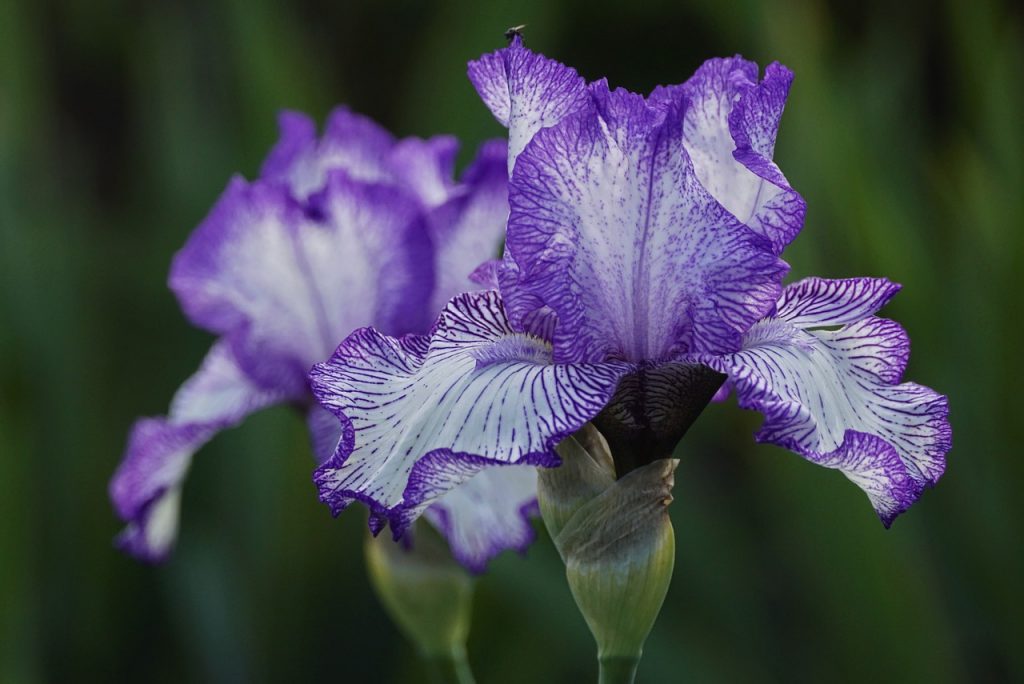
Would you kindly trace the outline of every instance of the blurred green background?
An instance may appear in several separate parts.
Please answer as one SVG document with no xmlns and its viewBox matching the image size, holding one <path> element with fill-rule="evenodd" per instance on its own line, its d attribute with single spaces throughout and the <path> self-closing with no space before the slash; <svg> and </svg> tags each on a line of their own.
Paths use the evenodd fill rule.
<svg viewBox="0 0 1024 684">
<path fill-rule="evenodd" d="M 841 476 L 749 438 L 760 419 L 729 404 L 710 407 L 683 443 L 673 513 L 679 542 L 675 581 L 641 667 L 641 681 L 1007 681 L 1024 679 L 1024 463 L 1019 451 L 1024 225 L 1024 39 L 1021 6 L 991 2 L 609 2 L 598 0 L 500 2 L 191 0 L 181 2 L 6 0 L 0 1 L 0 683 L 85 681 L 220 682 L 326 681 L 415 682 L 423 680 L 414 652 L 382 614 L 364 578 L 359 513 L 332 520 L 313 492 L 304 426 L 287 408 L 268 411 L 216 439 L 198 457 L 185 493 L 181 541 L 172 561 L 158 569 L 137 564 L 111 549 L 118 526 L 104 491 L 135 415 L 163 413 L 174 390 L 201 360 L 211 338 L 186 324 L 164 282 L 169 262 L 235 171 L 252 177 L 276 136 L 275 112 L 286 106 L 322 118 L 342 101 L 402 134 L 456 133 L 464 142 L 462 161 L 486 137 L 503 134 L 465 79 L 465 61 L 501 45 L 505 27 L 528 22 L 527 44 L 594 77 L 637 90 L 685 79 L 707 56 L 741 53 L 762 63 L 780 59 L 797 73 L 775 157 L 810 206 L 804 233 L 787 252 L 795 276 L 887 275 L 906 287 L 885 313 L 905 323 L 915 343 L 908 377 L 950 394 L 955 443 L 945 479 L 886 533 L 861 493 Z M 525 559 L 508 554 L 480 581 L 470 653 L 480 682 L 579 682 L 595 675 L 591 640 L 569 597 L 558 558 L 543 535 Z"/>
</svg>

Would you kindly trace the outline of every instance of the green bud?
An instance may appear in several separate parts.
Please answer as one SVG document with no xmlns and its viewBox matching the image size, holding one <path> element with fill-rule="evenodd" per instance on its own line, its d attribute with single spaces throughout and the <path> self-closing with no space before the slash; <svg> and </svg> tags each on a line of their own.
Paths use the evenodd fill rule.
<svg viewBox="0 0 1024 684">
<path fill-rule="evenodd" d="M 410 549 L 383 536 L 375 538 L 368 535 L 365 550 L 369 578 L 386 611 L 431 667 L 435 681 L 469 683 L 473 681 L 466 658 L 466 643 L 469 631 L 474 580 L 453 558 L 444 539 L 427 523 L 418 520 L 413 530 L 414 540 Z"/>
<path fill-rule="evenodd" d="M 674 534 L 668 514 L 677 460 L 665 458 L 633 470 L 616 481 L 613 461 L 605 443 L 590 425 L 558 446 L 564 465 L 555 469 L 540 469 L 539 496 L 542 515 L 565 565 L 571 592 L 597 643 L 602 682 L 631 682 L 645 641 L 659 613 L 670 582 L 674 564 Z"/>
</svg>

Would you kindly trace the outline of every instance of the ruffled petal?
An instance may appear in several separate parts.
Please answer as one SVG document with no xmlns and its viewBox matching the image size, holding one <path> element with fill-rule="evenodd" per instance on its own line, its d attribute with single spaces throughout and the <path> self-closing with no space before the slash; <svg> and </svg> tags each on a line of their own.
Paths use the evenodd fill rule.
<svg viewBox="0 0 1024 684">
<path fill-rule="evenodd" d="M 427 207 L 437 206 L 448 200 L 454 189 L 453 170 L 458 141 L 450 136 L 437 136 L 429 139 L 409 138 L 398 141 L 385 129 L 369 118 L 357 114 L 344 107 L 337 107 L 329 116 L 323 137 L 318 140 L 315 122 L 302 113 L 286 111 L 279 116 L 280 138 L 264 163 L 261 173 L 262 179 L 283 182 L 297 199 L 304 200 L 324 187 L 330 172 L 340 170 L 355 179 L 371 183 L 394 183 L 410 191 Z"/>
<path fill-rule="evenodd" d="M 290 197 L 286 188 L 276 184 L 233 180 L 214 208 L 173 261 L 169 284 L 193 323 L 229 338 L 236 358 L 250 376 L 264 387 L 284 391 L 297 398 L 306 396 L 306 373 L 313 362 L 327 357 L 339 339 L 356 327 L 373 324 L 395 334 L 428 328 L 427 299 L 433 286 L 433 263 L 422 258 L 431 248 L 418 203 L 398 187 L 358 182 L 340 172 L 333 172 L 326 188 L 313 199 L 320 219 L 314 219 Z"/>
<path fill-rule="evenodd" d="M 396 141 L 390 133 L 370 119 L 354 113 L 344 107 L 337 107 L 329 116 L 323 139 L 318 139 L 315 123 L 303 113 L 286 111 L 279 116 L 280 138 L 264 163 L 261 173 L 263 179 L 284 182 L 297 199 L 302 200 L 323 188 L 329 171 L 335 169 L 344 170 L 355 178 L 372 182 L 390 181 L 392 177 L 386 161 Z"/>
<path fill-rule="evenodd" d="M 388 159 L 391 172 L 398 181 L 417 196 L 425 207 L 437 207 L 449 200 L 455 192 L 454 171 L 455 159 L 459 146 L 458 140 L 454 136 L 440 135 L 425 140 L 417 138 L 406 138 L 396 144 Z"/>
<path fill-rule="evenodd" d="M 423 514 L 447 539 L 454 557 L 471 572 L 482 572 L 490 560 L 506 549 L 524 552 L 536 537 L 531 518 L 537 516 L 537 472 L 534 466 L 513 465 L 474 471 L 468 480 L 442 494 Z M 461 463 L 455 462 L 452 467 L 458 468 Z"/>
<path fill-rule="evenodd" d="M 117 513 L 128 524 L 118 539 L 118 545 L 133 556 L 153 562 L 161 561 L 170 553 L 177 536 L 180 490 L 195 452 L 219 431 L 237 424 L 250 413 L 288 398 L 283 393 L 264 390 L 252 383 L 235 359 L 229 344 L 222 341 L 214 345 L 199 369 L 179 390 L 172 401 L 170 413 L 166 418 L 145 418 L 137 421 L 131 433 L 125 455 L 110 484 L 109 492 Z"/>
<path fill-rule="evenodd" d="M 842 325 L 859 321 L 881 309 L 900 290 L 900 285 L 883 278 L 826 279 L 810 277 L 788 286 L 784 289 L 773 317 L 784 320 L 800 328 L 831 325 Z"/>
<path fill-rule="evenodd" d="M 508 159 L 508 172 L 511 176 L 517 157 L 537 131 L 557 123 L 566 116 L 587 105 L 586 82 L 574 69 L 526 49 L 517 35 L 508 47 L 483 56 L 467 65 L 469 78 L 486 105 L 501 124 L 509 128 Z"/>
<path fill-rule="evenodd" d="M 496 291 L 463 294 L 452 300 L 438 321 L 426 350 L 421 338 L 390 339 L 369 328 L 357 331 L 344 341 L 329 361 L 315 366 L 310 376 L 314 395 L 343 423 L 343 436 L 336 455 L 315 472 L 321 498 L 337 514 L 354 500 L 365 502 L 377 518 L 388 518 L 396 537 L 432 502 L 490 465 L 556 465 L 555 444 L 593 417 L 606 404 L 626 366 L 621 364 L 552 364 L 550 344 L 511 329 Z"/>
<path fill-rule="evenodd" d="M 654 101 L 674 102 L 681 98 L 686 110 L 683 129 L 683 139 L 698 178 L 707 191 L 739 220 L 770 241 L 777 255 L 802 229 L 806 207 L 805 202 L 792 188 L 772 159 L 777 132 L 793 74 L 781 64 L 774 63 L 767 68 L 764 80 L 758 81 L 758 66 L 739 57 L 709 60 L 682 86 L 660 89 L 651 95 Z"/>
<path fill-rule="evenodd" d="M 498 255 L 504 235 L 508 212 L 508 197 L 506 163 L 507 145 L 503 140 L 493 140 L 482 145 L 476 158 L 462 176 L 459 193 L 431 213 L 428 224 L 437 256 L 437 281 L 429 311 L 440 312 L 451 298 L 464 292 L 480 289 L 480 283 L 473 280 L 473 275 L 480 264 Z"/>
<path fill-rule="evenodd" d="M 729 375 L 741 407 L 762 411 L 766 418 L 756 438 L 792 449 L 812 461 L 839 470 L 865 490 L 886 526 L 918 497 L 923 487 L 933 485 L 943 473 L 951 439 L 946 397 L 915 383 L 899 383 L 909 357 L 909 340 L 898 323 L 869 315 L 895 293 L 896 285 L 880 279 L 829 281 L 813 279 L 788 286 L 778 305 L 779 315 L 761 320 L 745 335 L 743 349 L 738 353 L 700 359 L 710 367 Z M 841 325 L 837 330 L 821 327 Z"/>
<path fill-rule="evenodd" d="M 560 362 L 595 362 L 610 357 L 635 361 L 666 361 L 686 352 L 738 350 L 741 335 L 775 304 L 787 266 L 772 253 L 768 242 L 741 224 L 707 193 L 698 180 L 684 148 L 678 109 L 649 105 L 642 97 L 598 83 L 592 86 L 593 106 L 538 133 L 520 157 L 510 185 L 510 215 L 505 249 L 510 257 L 503 269 L 502 290 L 513 325 L 521 330 L 527 317 L 545 305 L 558 316 L 554 337 L 555 359 Z"/>
</svg>

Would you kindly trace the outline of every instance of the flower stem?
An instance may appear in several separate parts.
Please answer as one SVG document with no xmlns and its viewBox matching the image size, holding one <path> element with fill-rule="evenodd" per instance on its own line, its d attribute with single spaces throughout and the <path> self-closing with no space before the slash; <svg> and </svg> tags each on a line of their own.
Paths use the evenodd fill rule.
<svg viewBox="0 0 1024 684">
<path fill-rule="evenodd" d="M 465 649 L 459 648 L 447 653 L 437 653 L 423 656 L 427 666 L 431 681 L 437 684 L 476 684 L 466 656 Z"/>
<path fill-rule="evenodd" d="M 633 684 L 639 663 L 639 657 L 610 656 L 599 658 L 599 684 Z"/>
</svg>

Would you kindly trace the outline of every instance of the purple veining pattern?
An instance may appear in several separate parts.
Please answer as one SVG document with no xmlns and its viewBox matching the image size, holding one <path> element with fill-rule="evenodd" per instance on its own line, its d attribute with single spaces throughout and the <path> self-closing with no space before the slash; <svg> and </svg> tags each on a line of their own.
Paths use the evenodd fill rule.
<svg viewBox="0 0 1024 684">
<path fill-rule="evenodd" d="M 886 526 L 942 474 L 950 441 L 946 398 L 923 386 L 900 382 L 910 346 L 898 324 L 872 316 L 899 288 L 885 279 L 806 280 L 782 289 L 787 266 L 778 256 L 802 228 L 806 206 L 771 158 L 793 75 L 782 65 L 770 64 L 761 80 L 757 66 L 738 57 L 710 60 L 682 85 L 658 88 L 648 97 L 584 81 L 575 70 L 526 49 L 518 36 L 508 46 L 469 64 L 469 76 L 487 107 L 509 130 L 509 217 L 504 258 L 481 265 L 472 278 L 497 289 L 483 298 L 455 300 L 436 328 L 427 354 L 402 352 L 403 342 L 367 329 L 349 337 L 332 360 L 313 371 L 317 397 L 350 425 L 352 438 L 317 473 L 322 498 L 336 511 L 360 499 L 400 531 L 427 501 L 440 500 L 452 486 L 488 466 L 522 462 L 571 426 L 593 418 L 614 429 L 616 441 L 670 449 L 707 402 L 735 391 L 742 406 L 762 410 L 767 417 L 758 438 L 785 446 L 821 465 L 839 470 L 865 490 Z M 537 396 L 516 380 L 520 373 L 543 379 L 546 369 L 573 369 L 567 383 Z M 585 389 L 588 401 L 550 401 Z M 606 383 L 620 382 L 611 406 Z"/>
<path fill-rule="evenodd" d="M 701 183 L 722 205 L 742 222 L 771 242 L 775 253 L 779 254 L 796 236 L 803 225 L 806 207 L 804 200 L 792 188 L 772 158 L 781 118 L 793 76 L 787 68 L 777 63 L 768 65 L 763 80 L 758 81 L 758 65 L 738 57 L 707 60 L 685 84 L 656 89 L 650 99 L 670 103 L 682 97 L 686 103 L 682 138 Z"/>
<path fill-rule="evenodd" d="M 441 302 L 460 292 L 477 287 L 468 277 L 478 264 L 497 253 L 507 214 L 506 144 L 501 140 L 486 143 L 459 183 L 452 176 L 456 141 L 449 137 L 397 140 L 372 121 L 340 107 L 333 112 L 320 139 L 312 121 L 299 113 L 285 113 L 280 118 L 281 137 L 263 166 L 263 177 L 251 183 L 236 177 L 173 261 L 169 282 L 190 321 L 220 336 L 199 371 L 180 388 L 166 417 L 141 419 L 133 429 L 126 452 L 109 488 L 116 510 L 127 523 L 118 545 L 139 558 L 156 562 L 168 556 L 176 538 L 180 492 L 194 453 L 220 430 L 239 424 L 249 413 L 279 402 L 305 407 L 314 454 L 320 463 L 333 454 L 343 429 L 335 417 L 316 405 L 309 392 L 307 369 L 327 357 L 350 331 L 372 324 L 391 334 L 428 332 Z M 454 495 L 436 521 L 475 546 L 467 555 L 478 556 L 482 542 L 462 532 L 478 517 L 485 518 L 490 555 L 502 548 L 523 548 L 530 525 L 520 514 L 536 494 L 533 485 L 515 475 L 490 504 L 506 513 L 496 526 L 494 512 L 461 505 Z M 492 493 L 496 487 L 482 479 L 466 487 Z M 478 501 L 483 494 L 463 493 L 463 503 Z"/>
<path fill-rule="evenodd" d="M 743 350 L 733 354 L 699 358 L 702 362 L 730 376 L 741 407 L 761 411 L 766 417 L 756 439 L 784 446 L 821 465 L 839 470 L 865 491 L 886 527 L 918 498 L 924 487 L 934 485 L 945 470 L 945 455 L 951 446 L 947 398 L 916 383 L 900 383 L 909 355 L 909 338 L 896 322 L 871 315 L 898 291 L 898 286 L 884 279 L 851 279 L 836 281 L 811 278 L 787 286 L 774 315 L 757 322 L 744 337 Z"/>
<path fill-rule="evenodd" d="M 468 65 L 468 75 L 484 102 L 500 123 L 509 129 L 508 171 L 511 175 L 517 157 L 536 132 L 587 106 L 586 82 L 574 70 L 523 47 L 521 37 L 516 36 L 509 47 L 481 57 Z"/>
<path fill-rule="evenodd" d="M 546 341 L 512 330 L 495 291 L 464 294 L 452 300 L 436 324 L 427 349 L 365 328 L 350 335 L 329 361 L 316 365 L 311 373 L 312 390 L 323 406 L 337 415 L 346 429 L 335 456 L 318 468 L 315 478 L 322 499 L 337 514 L 355 500 L 366 503 L 378 518 L 388 520 L 396 537 L 430 504 L 489 466 L 557 465 L 554 447 L 561 439 L 575 431 L 606 404 L 622 374 L 629 368 L 624 364 L 554 364 L 551 359 L 551 347 Z"/>
<path fill-rule="evenodd" d="M 631 362 L 668 361 L 685 352 L 735 350 L 744 331 L 768 310 L 778 296 L 787 266 L 771 252 L 765 240 L 739 222 L 705 191 L 694 173 L 681 137 L 681 107 L 653 107 L 641 96 L 623 90 L 609 91 L 602 81 L 590 86 L 591 106 L 536 134 L 518 159 L 512 183 L 506 250 L 521 268 L 515 280 L 502 280 L 502 290 L 513 324 L 519 326 L 539 302 L 554 311 L 559 322 L 554 334 L 555 359 L 563 362 L 594 361 L 617 357 Z"/>
</svg>

